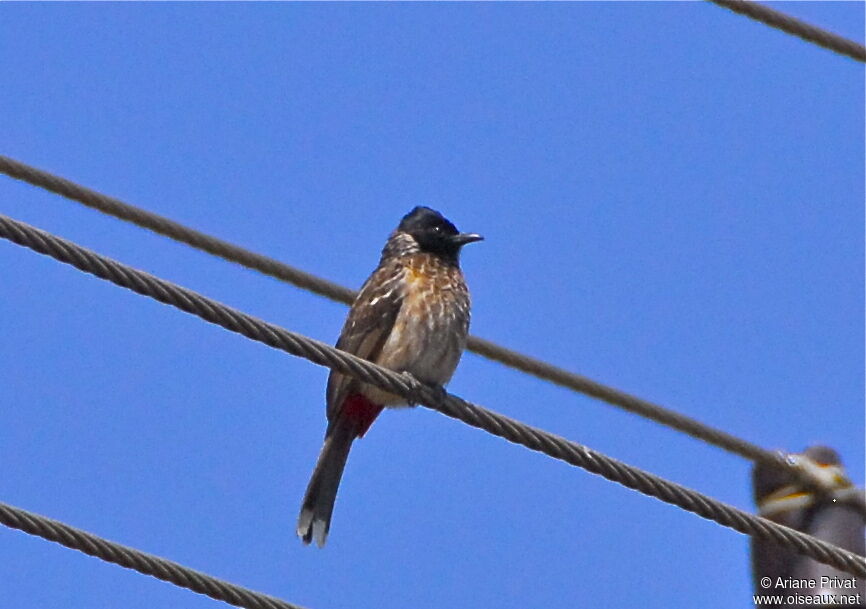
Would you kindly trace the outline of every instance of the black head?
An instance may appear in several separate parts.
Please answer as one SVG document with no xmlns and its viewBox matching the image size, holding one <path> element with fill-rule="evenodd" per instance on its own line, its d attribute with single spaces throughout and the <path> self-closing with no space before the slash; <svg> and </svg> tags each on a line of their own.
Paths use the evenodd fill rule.
<svg viewBox="0 0 866 609">
<path fill-rule="evenodd" d="M 404 233 L 410 235 L 422 251 L 436 254 L 456 259 L 463 245 L 484 239 L 481 235 L 470 233 L 460 233 L 454 225 L 438 212 L 427 207 L 419 206 L 408 213 L 402 220 L 397 229 L 398 233 Z"/>
</svg>

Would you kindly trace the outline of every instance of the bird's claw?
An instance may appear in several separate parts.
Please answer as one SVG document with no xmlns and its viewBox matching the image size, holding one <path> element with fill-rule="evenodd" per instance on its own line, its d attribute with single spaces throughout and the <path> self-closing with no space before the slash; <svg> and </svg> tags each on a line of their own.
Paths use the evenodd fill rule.
<svg viewBox="0 0 866 609">
<path fill-rule="evenodd" d="M 426 385 L 434 394 L 434 404 L 438 405 L 444 402 L 447 397 L 447 392 L 443 386 L 439 385 L 431 385 Z"/>
<path fill-rule="evenodd" d="M 408 384 L 412 385 L 419 383 L 433 394 L 433 403 L 437 405 L 443 402 L 447 396 L 447 392 L 443 386 L 435 384 L 424 383 L 408 372 L 405 371 L 400 374 L 407 380 Z M 418 391 L 415 394 L 407 399 L 409 406 L 415 406 L 420 402 L 425 401 Z"/>
</svg>

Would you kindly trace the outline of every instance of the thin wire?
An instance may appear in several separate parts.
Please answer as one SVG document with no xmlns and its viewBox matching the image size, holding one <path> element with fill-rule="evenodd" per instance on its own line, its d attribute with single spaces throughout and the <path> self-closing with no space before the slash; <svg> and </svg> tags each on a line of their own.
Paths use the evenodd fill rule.
<svg viewBox="0 0 866 609">
<path fill-rule="evenodd" d="M 256 253 L 183 225 L 170 219 L 124 202 L 6 156 L 0 155 L 0 171 L 11 177 L 60 195 L 106 214 L 121 219 L 224 259 L 292 284 L 335 301 L 351 304 L 356 293 L 348 288 L 282 263 L 272 258 Z"/>
<path fill-rule="evenodd" d="M 866 47 L 856 42 L 834 33 L 812 25 L 752 0 L 708 0 L 713 3 L 748 17 L 822 47 L 861 62 L 866 62 Z"/>
<path fill-rule="evenodd" d="M 0 502 L 0 523 L 10 527 L 121 566 L 156 578 L 233 605 L 247 609 L 304 609 L 297 605 L 232 584 L 154 555 L 104 539 L 92 534 L 52 519 Z"/>
<path fill-rule="evenodd" d="M 258 319 L 184 288 L 90 251 L 75 244 L 0 214 L 0 236 L 120 286 L 170 305 L 243 336 L 336 370 L 395 394 L 500 437 L 602 476 L 607 479 L 677 506 L 740 532 L 771 541 L 858 576 L 866 578 L 866 558 L 807 535 L 745 512 L 690 489 L 631 466 L 561 437 L 487 410 L 436 388 L 425 385 L 408 374 L 399 374 L 315 340 Z"/>
<path fill-rule="evenodd" d="M 94 209 L 259 272 L 336 301 L 351 304 L 357 292 L 276 260 L 206 234 L 159 215 L 131 205 L 78 184 L 0 154 L 0 171 L 11 177 L 50 191 Z M 831 490 L 807 471 L 788 461 L 783 453 L 766 450 L 755 444 L 664 407 L 556 366 L 517 352 L 482 338 L 470 336 L 467 348 L 482 356 L 536 377 L 584 394 L 687 434 L 752 461 L 762 462 L 791 472 L 806 488 L 819 492 Z M 860 510 L 866 515 L 866 502 L 861 502 Z"/>
</svg>

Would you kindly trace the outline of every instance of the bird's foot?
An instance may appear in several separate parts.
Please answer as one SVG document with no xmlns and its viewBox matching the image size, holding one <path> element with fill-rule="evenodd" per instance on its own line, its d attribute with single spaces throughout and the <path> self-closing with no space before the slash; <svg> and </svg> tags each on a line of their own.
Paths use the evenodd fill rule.
<svg viewBox="0 0 866 609">
<path fill-rule="evenodd" d="M 437 384 L 427 383 L 420 380 L 409 372 L 404 371 L 400 373 L 407 381 L 410 386 L 414 386 L 419 383 L 423 388 L 428 390 L 433 396 L 431 401 L 433 405 L 437 405 L 443 402 L 447 396 L 447 392 L 443 386 Z M 428 402 L 422 391 L 415 391 L 413 395 L 407 399 L 409 406 L 415 406 L 422 402 Z"/>
<path fill-rule="evenodd" d="M 443 403 L 446 399 L 448 394 L 445 388 L 441 385 L 430 384 L 426 386 L 434 393 L 434 400 L 433 404 L 438 406 Z"/>
</svg>

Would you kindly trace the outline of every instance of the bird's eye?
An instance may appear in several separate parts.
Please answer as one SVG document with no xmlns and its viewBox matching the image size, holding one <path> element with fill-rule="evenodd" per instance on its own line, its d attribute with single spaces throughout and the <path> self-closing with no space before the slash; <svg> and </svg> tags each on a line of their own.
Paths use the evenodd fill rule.
<svg viewBox="0 0 866 609">
<path fill-rule="evenodd" d="M 442 229 L 442 227 L 437 225 L 438 226 L 435 226 L 431 229 L 436 233 L 441 233 Z"/>
</svg>

